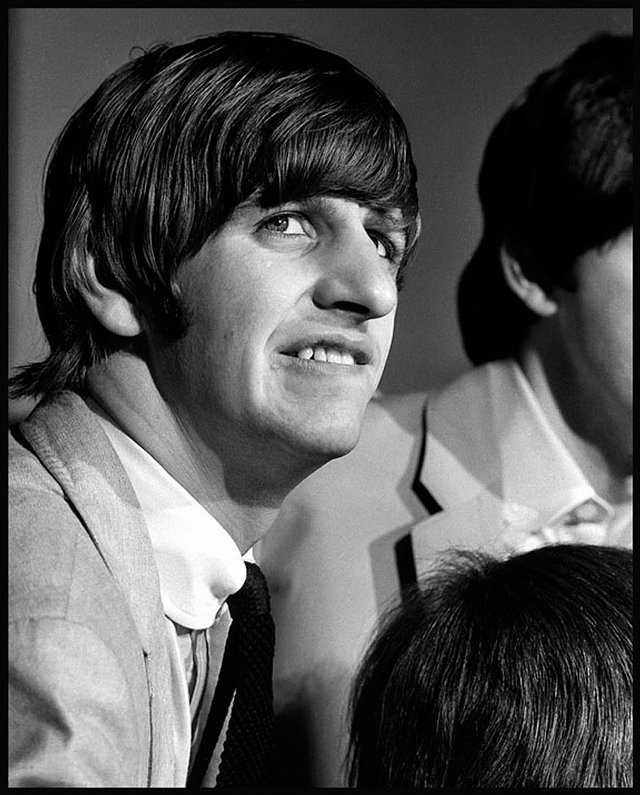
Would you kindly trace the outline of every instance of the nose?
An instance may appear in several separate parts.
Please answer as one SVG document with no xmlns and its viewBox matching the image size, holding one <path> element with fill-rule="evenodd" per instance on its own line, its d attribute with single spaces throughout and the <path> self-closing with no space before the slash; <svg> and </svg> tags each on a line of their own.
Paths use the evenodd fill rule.
<svg viewBox="0 0 640 795">
<path fill-rule="evenodd" d="M 325 251 L 320 264 L 320 276 L 314 286 L 313 297 L 314 304 L 320 308 L 339 310 L 352 314 L 363 320 L 386 316 L 396 308 L 398 296 L 394 269 L 391 263 L 379 254 L 375 244 L 364 229 L 342 236 L 334 242 L 329 251 Z"/>
</svg>

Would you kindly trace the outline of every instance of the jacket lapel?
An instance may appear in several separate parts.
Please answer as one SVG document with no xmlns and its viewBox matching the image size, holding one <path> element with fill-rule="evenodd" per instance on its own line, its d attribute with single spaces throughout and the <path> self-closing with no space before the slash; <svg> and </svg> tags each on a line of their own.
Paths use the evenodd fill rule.
<svg viewBox="0 0 640 795">
<path fill-rule="evenodd" d="M 173 768 L 170 701 L 171 683 L 165 624 L 159 586 L 159 581 L 150 540 L 138 502 L 129 480 L 115 452 L 99 424 L 82 399 L 73 392 L 64 392 L 39 406 L 21 425 L 20 430 L 43 464 L 59 483 L 80 517 L 111 574 L 122 590 L 138 630 L 144 656 L 150 690 L 153 761 L 150 772 L 150 786 L 155 781 L 167 781 L 168 767 Z"/>
<path fill-rule="evenodd" d="M 504 361 L 473 368 L 431 399 L 425 409 L 425 436 L 417 483 L 442 510 L 416 522 L 411 529 L 413 551 L 418 576 L 428 567 L 435 553 L 449 547 L 467 547 L 491 552 L 522 551 L 538 541 L 533 537 L 563 512 L 587 499 L 594 492 L 551 429 L 523 375 L 515 363 Z"/>
</svg>

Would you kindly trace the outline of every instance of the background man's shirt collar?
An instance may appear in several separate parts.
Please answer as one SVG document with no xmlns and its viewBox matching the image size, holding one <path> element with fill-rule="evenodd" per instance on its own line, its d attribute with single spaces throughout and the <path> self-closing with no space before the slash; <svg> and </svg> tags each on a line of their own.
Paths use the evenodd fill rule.
<svg viewBox="0 0 640 795">
<path fill-rule="evenodd" d="M 467 469 L 465 500 L 474 497 L 473 490 L 489 489 L 502 501 L 518 510 L 535 509 L 537 523 L 553 524 L 585 502 L 590 501 L 600 508 L 599 520 L 607 520 L 613 513 L 610 505 L 597 494 L 575 461 L 553 431 L 522 371 L 515 362 L 505 360 L 474 368 L 436 396 L 428 405 L 427 423 L 429 432 Z M 428 449 L 420 477 L 443 506 L 461 501 L 460 484 L 455 478 L 445 477 L 429 459 Z"/>
</svg>

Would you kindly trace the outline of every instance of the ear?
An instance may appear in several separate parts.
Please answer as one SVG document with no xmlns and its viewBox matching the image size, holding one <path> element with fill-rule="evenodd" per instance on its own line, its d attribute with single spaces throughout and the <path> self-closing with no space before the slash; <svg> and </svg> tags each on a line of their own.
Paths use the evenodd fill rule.
<svg viewBox="0 0 640 795">
<path fill-rule="evenodd" d="M 558 305 L 539 284 L 527 278 L 522 271 L 520 264 L 508 253 L 503 245 L 500 251 L 501 263 L 505 279 L 511 289 L 523 302 L 528 308 L 541 317 L 547 317 L 552 315 L 558 310 Z"/>
<path fill-rule="evenodd" d="M 122 295 L 117 291 L 104 287 L 96 276 L 94 262 L 92 256 L 86 255 L 84 259 L 85 273 L 88 286 L 81 286 L 80 291 L 90 311 L 105 329 L 118 336 L 131 337 L 139 335 L 143 329 L 132 304 Z"/>
</svg>

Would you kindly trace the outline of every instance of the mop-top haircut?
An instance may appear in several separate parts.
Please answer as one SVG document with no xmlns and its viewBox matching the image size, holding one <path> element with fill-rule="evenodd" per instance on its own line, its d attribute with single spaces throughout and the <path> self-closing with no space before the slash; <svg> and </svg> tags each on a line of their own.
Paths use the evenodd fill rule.
<svg viewBox="0 0 640 795">
<path fill-rule="evenodd" d="M 91 257 L 99 282 L 129 299 L 142 319 L 176 339 L 189 325 L 189 307 L 181 300 L 175 277 L 182 263 L 195 255 L 241 203 L 254 198 L 263 208 L 320 194 L 349 198 L 383 211 L 400 210 L 407 246 L 400 273 L 407 262 L 419 232 L 416 174 L 406 127 L 391 102 L 377 86 L 348 61 L 294 37 L 272 33 L 226 32 L 175 45 L 160 44 L 128 62 L 108 77 L 68 122 L 50 153 L 45 183 L 44 220 L 34 283 L 39 316 L 51 351 L 45 361 L 24 366 L 11 380 L 12 395 L 50 395 L 67 388 L 82 390 L 86 369 L 133 342 L 105 331 L 87 308 L 80 289 L 87 286 L 87 263 Z"/>
<path fill-rule="evenodd" d="M 484 223 L 483 237 L 461 277 L 458 292 L 458 315 L 465 351 L 474 365 L 516 355 L 529 328 L 538 318 L 507 285 L 501 264 L 501 247 L 518 263 L 525 276 L 551 294 L 556 289 L 575 290 L 575 261 L 587 251 L 604 247 L 633 226 L 633 48 L 631 35 L 599 34 L 581 45 L 559 65 L 540 74 L 504 114 L 490 135 L 484 154 L 478 185 Z"/>
</svg>

